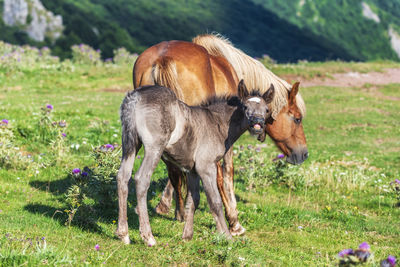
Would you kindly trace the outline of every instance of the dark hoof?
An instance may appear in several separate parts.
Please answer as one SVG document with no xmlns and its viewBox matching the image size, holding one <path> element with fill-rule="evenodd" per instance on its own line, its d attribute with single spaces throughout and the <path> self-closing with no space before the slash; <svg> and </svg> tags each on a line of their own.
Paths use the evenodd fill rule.
<svg viewBox="0 0 400 267">
<path fill-rule="evenodd" d="M 184 222 L 185 220 L 185 215 L 180 212 L 176 212 L 175 217 L 176 220 L 180 222 Z"/>
</svg>

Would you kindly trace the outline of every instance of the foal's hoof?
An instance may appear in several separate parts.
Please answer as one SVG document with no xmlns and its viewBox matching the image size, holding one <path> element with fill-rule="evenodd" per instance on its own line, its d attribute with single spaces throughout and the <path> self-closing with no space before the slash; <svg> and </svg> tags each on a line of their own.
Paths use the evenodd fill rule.
<svg viewBox="0 0 400 267">
<path fill-rule="evenodd" d="M 237 224 L 229 229 L 232 236 L 239 236 L 245 233 L 246 231 L 246 230 L 242 225 L 241 227 L 240 223 L 237 223 Z"/>
<path fill-rule="evenodd" d="M 129 235 L 127 235 L 123 237 L 120 237 L 120 239 L 123 243 L 127 245 L 130 244 L 130 240 Z"/>
<path fill-rule="evenodd" d="M 147 246 L 150 247 L 154 246 L 156 245 L 156 241 L 155 241 L 154 237 L 151 237 L 146 240 L 144 240 Z"/>
<path fill-rule="evenodd" d="M 169 212 L 169 207 L 164 204 L 164 203 L 161 202 L 156 206 L 155 210 L 157 214 L 162 215 L 167 215 Z"/>
</svg>

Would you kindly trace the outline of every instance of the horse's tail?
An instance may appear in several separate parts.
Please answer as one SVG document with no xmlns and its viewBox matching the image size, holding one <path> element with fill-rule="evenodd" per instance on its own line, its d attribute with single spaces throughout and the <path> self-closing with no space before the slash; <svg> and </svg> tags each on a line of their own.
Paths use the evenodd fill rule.
<svg viewBox="0 0 400 267">
<path fill-rule="evenodd" d="M 171 57 L 164 56 L 157 60 L 152 69 L 152 76 L 156 85 L 158 85 L 170 88 L 176 95 L 178 99 L 182 99 L 182 90 L 179 84 L 177 70 L 175 61 Z"/>
<path fill-rule="evenodd" d="M 133 153 L 136 154 L 140 147 L 140 142 L 137 130 L 136 122 L 135 117 L 136 116 L 135 111 L 135 107 L 138 101 L 138 93 L 135 89 L 134 91 L 128 92 L 121 105 L 120 110 L 120 115 L 122 127 L 122 144 L 123 158 L 127 157 Z"/>
</svg>

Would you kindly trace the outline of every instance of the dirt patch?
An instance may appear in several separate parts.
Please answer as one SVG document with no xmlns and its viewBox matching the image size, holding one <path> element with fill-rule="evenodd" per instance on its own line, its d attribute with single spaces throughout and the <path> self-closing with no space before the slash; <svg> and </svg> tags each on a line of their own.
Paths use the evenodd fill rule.
<svg viewBox="0 0 400 267">
<path fill-rule="evenodd" d="M 377 85 L 382 85 L 396 83 L 400 83 L 400 68 L 390 68 L 385 70 L 382 72 L 375 72 L 363 73 L 355 72 L 339 73 L 331 74 L 332 78 L 315 78 L 307 80 L 307 79 L 298 77 L 302 87 L 320 86 L 345 87 L 361 87 L 366 84 Z"/>
</svg>

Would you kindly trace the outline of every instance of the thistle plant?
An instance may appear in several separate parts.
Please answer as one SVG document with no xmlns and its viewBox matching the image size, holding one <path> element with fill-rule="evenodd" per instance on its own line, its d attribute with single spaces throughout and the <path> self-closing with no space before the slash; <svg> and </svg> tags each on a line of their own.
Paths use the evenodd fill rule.
<svg viewBox="0 0 400 267">
<path fill-rule="evenodd" d="M 95 50 L 91 47 L 87 45 L 83 44 L 79 44 L 81 45 L 74 45 L 71 47 L 72 53 L 72 60 L 74 63 L 88 65 L 98 65 L 102 64 L 101 57 L 101 52 L 99 49 Z"/>
</svg>

